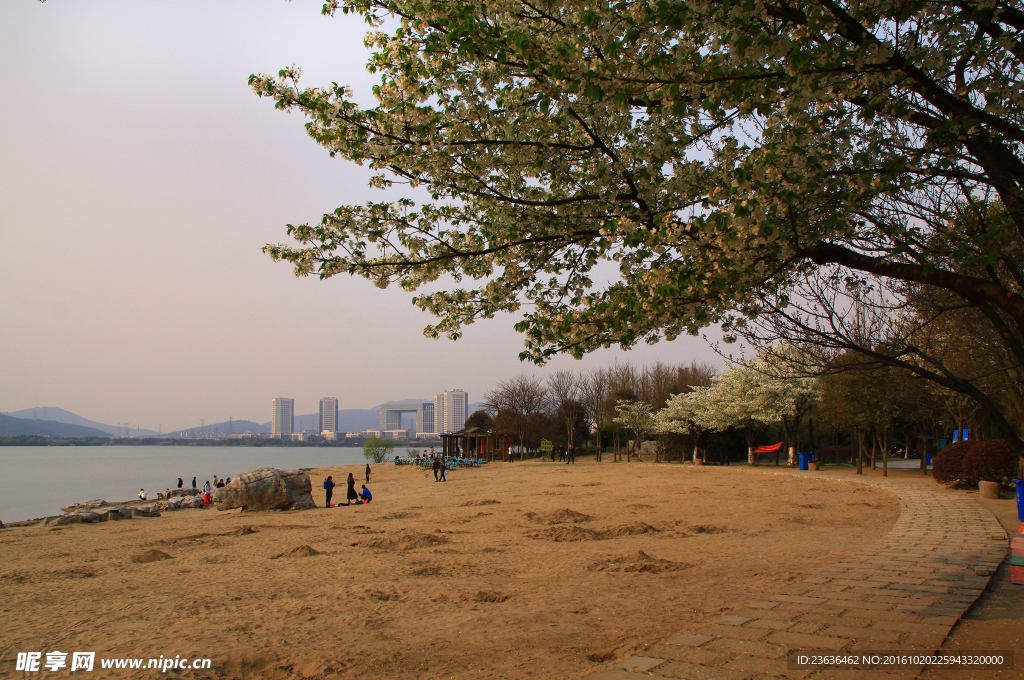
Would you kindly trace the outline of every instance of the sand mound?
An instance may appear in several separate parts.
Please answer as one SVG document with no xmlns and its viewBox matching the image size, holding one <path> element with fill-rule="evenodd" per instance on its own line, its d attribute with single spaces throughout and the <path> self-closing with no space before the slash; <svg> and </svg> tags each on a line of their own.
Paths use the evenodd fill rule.
<svg viewBox="0 0 1024 680">
<path fill-rule="evenodd" d="M 550 525 L 568 523 L 578 523 L 590 521 L 595 517 L 569 509 L 561 509 L 552 512 L 542 517 L 541 521 Z"/>
<path fill-rule="evenodd" d="M 602 482 L 588 482 L 590 483 L 585 483 L 580 486 L 587 487 L 591 487 L 604 485 L 604 483 Z"/>
<path fill-rule="evenodd" d="M 527 534 L 528 537 L 549 540 L 555 542 L 588 541 L 593 540 L 600 540 L 604 538 L 602 534 L 592 530 L 573 525 L 571 526 L 554 526 L 540 531 Z"/>
<path fill-rule="evenodd" d="M 148 563 L 171 559 L 172 559 L 172 556 L 159 550 L 151 549 L 136 555 L 131 558 L 131 561 L 137 563 Z"/>
<path fill-rule="evenodd" d="M 386 550 L 409 550 L 420 548 L 431 547 L 450 542 L 448 535 L 438 534 L 408 533 L 393 538 L 384 537 L 365 540 L 355 544 L 362 547 L 371 547 Z"/>
<path fill-rule="evenodd" d="M 675 562 L 664 559 L 655 558 L 639 549 L 635 554 L 616 557 L 610 557 L 590 565 L 586 568 L 591 571 L 600 571 L 634 573 L 658 573 L 668 571 L 678 571 L 689 568 L 691 564 Z"/>
<path fill-rule="evenodd" d="M 274 556 L 269 559 L 290 558 L 299 558 L 310 557 L 323 554 L 307 545 L 301 545 L 289 551 Z"/>
<path fill-rule="evenodd" d="M 383 516 L 382 519 L 388 520 L 405 519 L 413 519 L 421 517 L 423 515 L 421 513 L 413 512 L 395 512 Z"/>
<path fill-rule="evenodd" d="M 654 506 L 646 504 L 638 503 L 633 503 L 626 506 L 629 509 L 635 510 L 650 509 L 654 507 Z"/>
<path fill-rule="evenodd" d="M 511 596 L 507 594 L 503 594 L 496 591 L 487 591 L 481 590 L 472 597 L 472 600 L 476 602 L 481 602 L 498 603 L 507 601 Z"/>
<path fill-rule="evenodd" d="M 620 525 L 601 532 L 604 538 L 613 538 L 627 536 L 632 536 L 659 532 L 660 530 L 652 526 L 642 522 Z"/>
<path fill-rule="evenodd" d="M 729 532 L 730 528 L 713 525 L 694 525 L 688 528 L 696 534 L 719 534 Z"/>
<path fill-rule="evenodd" d="M 251 534 L 258 533 L 254 528 L 248 525 L 245 525 L 227 535 L 247 535 Z"/>
<path fill-rule="evenodd" d="M 460 507 L 474 507 L 491 505 L 500 504 L 500 501 L 491 499 L 482 499 L 480 500 L 473 500 L 462 503 Z"/>
<path fill-rule="evenodd" d="M 365 592 L 366 596 L 372 599 L 383 601 L 401 601 L 403 596 L 392 586 L 389 590 L 371 589 L 367 589 Z"/>
<path fill-rule="evenodd" d="M 410 574 L 414 576 L 443 576 L 449 573 L 448 571 L 439 566 L 425 566 L 416 568 L 410 571 Z"/>
</svg>

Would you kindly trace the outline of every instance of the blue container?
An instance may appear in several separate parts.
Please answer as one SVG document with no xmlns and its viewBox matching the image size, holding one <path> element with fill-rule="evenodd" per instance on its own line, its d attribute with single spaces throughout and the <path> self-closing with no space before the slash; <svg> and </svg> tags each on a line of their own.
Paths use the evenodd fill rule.
<svg viewBox="0 0 1024 680">
<path fill-rule="evenodd" d="M 799 469 L 805 471 L 809 469 L 808 464 L 812 454 L 808 453 L 798 453 L 798 459 Z M 1018 493 L 1021 494 L 1020 490 Z M 1020 498 L 1020 494 L 1018 497 Z"/>
<path fill-rule="evenodd" d="M 1024 479 L 1017 479 L 1013 481 L 1016 488 L 1018 519 L 1024 524 Z"/>
<path fill-rule="evenodd" d="M 932 461 L 932 454 L 926 454 L 926 467 L 931 465 L 932 464 L 931 459 Z"/>
</svg>

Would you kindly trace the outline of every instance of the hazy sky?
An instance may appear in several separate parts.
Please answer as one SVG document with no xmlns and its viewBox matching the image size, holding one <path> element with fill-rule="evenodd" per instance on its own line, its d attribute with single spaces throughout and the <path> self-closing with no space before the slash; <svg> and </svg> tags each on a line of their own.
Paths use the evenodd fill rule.
<svg viewBox="0 0 1024 680">
<path fill-rule="evenodd" d="M 367 200 L 366 170 L 330 156 L 305 135 L 301 116 L 281 113 L 248 89 L 247 76 L 299 63 L 305 85 L 350 84 L 365 104 L 374 79 L 365 70 L 364 24 L 354 17 L 321 17 L 322 0 L 178 0 L 169 3 L 150 0 L 4 0 L 0 5 L 0 72 L 4 91 L 0 115 L 0 411 L 56 405 L 97 421 L 171 430 L 228 419 L 268 420 L 273 396 L 294 397 L 298 413 L 315 412 L 320 396 L 338 396 L 341 408 L 367 408 L 391 399 L 428 397 L 444 389 L 463 388 L 477 401 L 496 381 L 520 373 L 634 362 L 718 360 L 704 341 L 693 337 L 627 351 L 600 351 L 579 362 L 563 356 L 540 369 L 517 361 L 524 344 L 508 318 L 474 324 L 458 342 L 424 339 L 421 329 L 433 319 L 412 306 L 410 295 L 398 289 L 378 290 L 362 278 L 296 279 L 287 264 L 273 262 L 259 251 L 265 243 L 285 240 L 284 224 L 311 221 L 340 205 Z"/>
</svg>

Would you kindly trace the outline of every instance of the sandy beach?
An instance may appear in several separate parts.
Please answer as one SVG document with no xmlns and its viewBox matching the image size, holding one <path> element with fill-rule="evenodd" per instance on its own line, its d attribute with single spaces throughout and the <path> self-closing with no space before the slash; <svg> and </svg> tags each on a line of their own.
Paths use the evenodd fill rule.
<svg viewBox="0 0 1024 680">
<path fill-rule="evenodd" d="M 98 657 L 209 657 L 212 671 L 187 671 L 187 677 L 340 678 L 577 678 L 671 636 L 681 624 L 726 611 L 760 592 L 809 576 L 885 535 L 899 515 L 899 501 L 885 490 L 845 482 L 706 467 L 581 462 L 575 466 L 537 461 L 452 471 L 447 483 L 434 483 L 432 473 L 406 466 L 375 465 L 370 487 L 376 499 L 370 505 L 288 512 L 249 513 L 187 510 L 115 523 L 12 529 L 0 533 L 0 608 L 4 621 L 0 677 L 15 676 L 13 658 L 21 651 L 95 651 Z M 322 481 L 328 473 L 341 482 L 350 471 L 361 477 L 362 465 L 310 471 L 316 503 L 323 505 Z M 111 677 L 161 677 L 159 671 L 105 671 Z"/>
</svg>

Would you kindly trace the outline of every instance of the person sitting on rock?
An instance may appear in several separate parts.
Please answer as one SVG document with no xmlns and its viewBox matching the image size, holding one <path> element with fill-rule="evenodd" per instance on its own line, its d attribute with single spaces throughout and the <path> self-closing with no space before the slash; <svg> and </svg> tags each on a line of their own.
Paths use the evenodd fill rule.
<svg viewBox="0 0 1024 680">
<path fill-rule="evenodd" d="M 139 499 L 144 501 L 147 500 L 147 496 L 145 491 L 143 490 L 145 489 L 140 489 L 140 491 L 138 494 Z"/>
<path fill-rule="evenodd" d="M 364 504 L 368 504 L 372 499 L 372 495 L 369 489 L 365 485 L 361 485 L 361 491 L 359 495 L 360 498 Z"/>
</svg>

